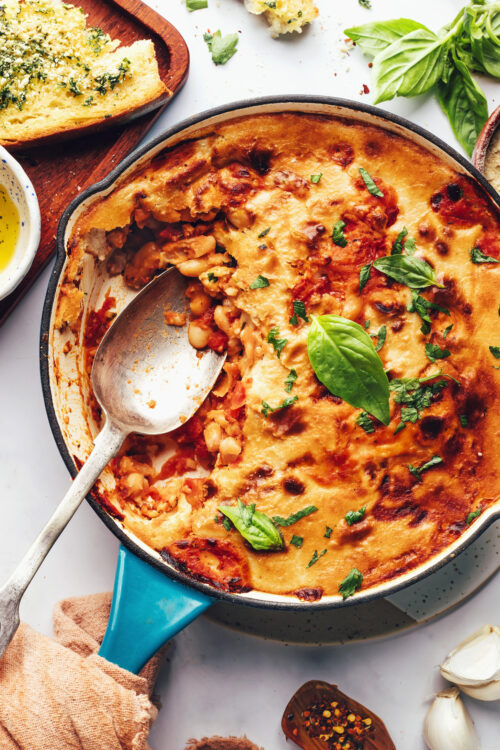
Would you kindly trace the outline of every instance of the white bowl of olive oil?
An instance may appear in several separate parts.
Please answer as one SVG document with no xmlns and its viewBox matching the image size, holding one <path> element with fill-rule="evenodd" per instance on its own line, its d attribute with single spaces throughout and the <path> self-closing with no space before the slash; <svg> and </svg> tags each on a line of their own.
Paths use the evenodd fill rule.
<svg viewBox="0 0 500 750">
<path fill-rule="evenodd" d="M 38 248 L 40 237 L 40 212 L 36 193 L 30 180 L 20 165 L 4 148 L 0 146 L 0 300 L 7 296 L 17 287 L 30 268 Z"/>
</svg>

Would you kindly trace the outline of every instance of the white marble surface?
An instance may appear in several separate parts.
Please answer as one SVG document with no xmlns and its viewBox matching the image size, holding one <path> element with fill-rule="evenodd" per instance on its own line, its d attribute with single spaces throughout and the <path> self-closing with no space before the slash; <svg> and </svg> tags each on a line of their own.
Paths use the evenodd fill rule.
<svg viewBox="0 0 500 750">
<path fill-rule="evenodd" d="M 383 716 L 399 750 L 422 750 L 421 727 L 428 700 L 442 684 L 435 667 L 449 648 L 484 623 L 500 621 L 500 581 L 498 576 L 459 609 L 444 618 L 399 637 L 371 643 L 321 648 L 288 646 L 242 636 L 200 618 L 176 638 L 157 685 L 164 705 L 150 737 L 154 750 L 181 750 L 189 737 L 212 733 L 246 734 L 267 750 L 279 750 L 286 746 L 279 727 L 281 714 L 292 692 L 306 679 L 317 678 L 333 681 Z M 209 0 L 211 9 L 189 14 L 180 0 L 149 1 L 183 32 L 191 52 L 191 71 L 187 84 L 156 125 L 155 132 L 201 110 L 233 100 L 266 94 L 307 93 L 344 96 L 370 103 L 371 97 L 358 95 L 364 82 L 370 85 L 367 62 L 358 51 L 345 58 L 341 56 L 342 29 L 349 25 L 397 16 L 414 17 L 435 29 L 452 18 L 461 6 L 463 0 L 372 0 L 373 9 L 367 12 L 354 0 L 316 0 L 321 16 L 304 36 L 275 42 L 269 38 L 264 20 L 247 15 L 240 0 Z M 56 448 L 46 417 L 38 373 L 38 332 L 48 270 L 0 331 L 0 501 L 3 509 L 0 530 L 0 576 L 3 580 L 68 486 L 69 477 Z M 34 627 L 50 634 L 52 606 L 60 597 L 111 589 L 118 543 L 85 503 L 55 546 L 23 600 L 22 617 Z M 450 127 L 432 97 L 390 103 L 387 108 L 411 119 L 454 144 Z M 213 66 L 201 35 L 207 30 L 242 31 L 237 54 L 224 67 Z M 498 705 L 467 701 L 480 733 L 483 750 L 499 750 L 500 720 Z M 484 82 L 491 109 L 499 103 L 497 83 Z"/>
</svg>

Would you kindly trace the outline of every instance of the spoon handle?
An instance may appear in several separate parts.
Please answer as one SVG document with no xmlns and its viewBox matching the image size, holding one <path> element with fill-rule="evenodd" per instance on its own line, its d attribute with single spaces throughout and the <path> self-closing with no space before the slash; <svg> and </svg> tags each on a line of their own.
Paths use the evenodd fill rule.
<svg viewBox="0 0 500 750">
<path fill-rule="evenodd" d="M 93 450 L 60 503 L 7 582 L 0 591 L 0 657 L 1 657 L 19 625 L 19 603 L 27 587 L 51 548 L 74 514 L 84 498 L 92 487 L 111 458 L 117 454 L 126 436 L 124 432 L 107 420 L 105 426 L 95 440 Z"/>
</svg>

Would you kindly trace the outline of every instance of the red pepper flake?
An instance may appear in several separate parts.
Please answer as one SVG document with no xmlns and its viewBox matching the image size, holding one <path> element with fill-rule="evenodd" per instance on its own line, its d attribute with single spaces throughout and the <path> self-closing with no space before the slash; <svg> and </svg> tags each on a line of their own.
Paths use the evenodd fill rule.
<svg viewBox="0 0 500 750">
<path fill-rule="evenodd" d="M 371 93 L 369 87 L 365 84 L 363 84 L 360 93 L 360 95 L 367 94 Z"/>
</svg>

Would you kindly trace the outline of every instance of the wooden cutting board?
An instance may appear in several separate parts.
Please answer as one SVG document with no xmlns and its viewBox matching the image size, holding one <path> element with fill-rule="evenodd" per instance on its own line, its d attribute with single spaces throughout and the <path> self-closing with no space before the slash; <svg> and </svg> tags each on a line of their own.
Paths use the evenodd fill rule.
<svg viewBox="0 0 500 750">
<path fill-rule="evenodd" d="M 42 222 L 41 242 L 30 272 L 12 294 L 0 302 L 0 326 L 28 290 L 55 251 L 55 237 L 60 217 L 67 204 L 86 187 L 100 180 L 126 156 L 140 141 L 169 102 L 181 88 L 186 79 L 189 65 L 189 53 L 186 43 L 178 31 L 167 21 L 139 0 L 75 0 L 74 4 L 80 6 L 88 16 L 87 25 L 100 27 L 114 39 L 120 39 L 125 46 L 139 39 L 153 39 L 161 78 L 172 94 L 158 109 L 131 121 L 84 137 L 29 149 L 24 152 L 16 151 L 14 155 L 20 162 L 33 183 L 39 200 Z"/>
</svg>

